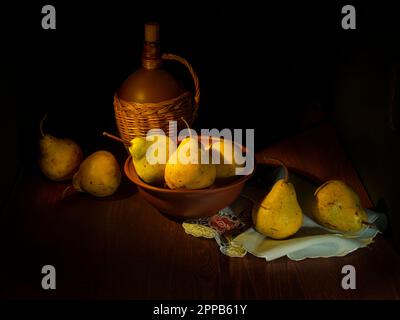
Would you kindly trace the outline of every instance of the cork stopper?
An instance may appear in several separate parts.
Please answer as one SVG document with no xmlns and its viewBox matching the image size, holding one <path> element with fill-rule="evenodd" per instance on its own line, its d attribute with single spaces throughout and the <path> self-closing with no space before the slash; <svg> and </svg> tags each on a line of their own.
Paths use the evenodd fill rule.
<svg viewBox="0 0 400 320">
<path fill-rule="evenodd" d="M 145 24 L 145 42 L 159 42 L 159 27 L 158 23 L 152 22 L 150 22 Z"/>
</svg>

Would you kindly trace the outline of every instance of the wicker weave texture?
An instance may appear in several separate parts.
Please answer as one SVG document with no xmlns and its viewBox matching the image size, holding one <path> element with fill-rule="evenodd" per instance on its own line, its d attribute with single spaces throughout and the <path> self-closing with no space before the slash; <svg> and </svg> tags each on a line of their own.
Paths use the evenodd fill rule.
<svg viewBox="0 0 400 320">
<path fill-rule="evenodd" d="M 198 78 L 191 65 L 184 59 L 178 56 L 170 54 L 163 54 L 162 58 L 166 60 L 174 60 L 179 62 L 187 67 L 193 79 L 195 90 L 193 101 L 190 92 L 186 92 L 175 98 L 155 103 L 140 103 L 124 101 L 115 94 L 114 99 L 114 108 L 116 121 L 121 138 L 130 140 L 137 136 L 145 136 L 150 129 L 162 129 L 165 133 L 169 135 L 169 121 L 178 121 L 178 131 L 186 126 L 181 119 L 183 117 L 191 125 L 197 116 L 197 114 L 200 98 L 200 90 Z"/>
</svg>

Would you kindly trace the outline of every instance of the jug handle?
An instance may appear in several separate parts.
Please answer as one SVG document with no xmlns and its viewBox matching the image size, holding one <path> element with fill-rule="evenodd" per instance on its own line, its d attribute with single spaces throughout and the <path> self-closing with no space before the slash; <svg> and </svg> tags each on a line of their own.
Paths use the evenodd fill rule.
<svg viewBox="0 0 400 320">
<path fill-rule="evenodd" d="M 181 57 L 173 54 L 165 53 L 163 54 L 162 55 L 162 59 L 165 60 L 171 60 L 179 62 L 185 66 L 186 66 L 190 73 L 192 77 L 194 84 L 195 91 L 194 100 L 193 120 L 197 117 L 198 107 L 199 109 L 200 95 L 200 91 L 199 80 L 197 75 L 188 61 Z"/>
</svg>

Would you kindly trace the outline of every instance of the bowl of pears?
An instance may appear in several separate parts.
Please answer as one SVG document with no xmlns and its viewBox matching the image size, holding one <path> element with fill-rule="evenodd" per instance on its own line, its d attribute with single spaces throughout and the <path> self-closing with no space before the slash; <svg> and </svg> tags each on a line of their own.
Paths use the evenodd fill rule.
<svg viewBox="0 0 400 320">
<path fill-rule="evenodd" d="M 155 134 L 150 139 L 143 137 L 137 137 L 126 143 L 130 154 L 125 162 L 124 169 L 126 175 L 137 187 L 143 198 L 162 213 L 168 215 L 184 219 L 191 218 L 207 217 L 215 214 L 220 210 L 230 205 L 240 194 L 246 182 L 253 174 L 254 170 L 245 174 L 237 175 L 238 169 L 244 169 L 244 164 L 238 165 L 237 159 L 248 151 L 245 147 L 229 140 L 207 136 L 190 136 L 174 143 L 168 136 Z M 219 161 L 214 161 L 215 157 L 219 157 Z"/>
</svg>

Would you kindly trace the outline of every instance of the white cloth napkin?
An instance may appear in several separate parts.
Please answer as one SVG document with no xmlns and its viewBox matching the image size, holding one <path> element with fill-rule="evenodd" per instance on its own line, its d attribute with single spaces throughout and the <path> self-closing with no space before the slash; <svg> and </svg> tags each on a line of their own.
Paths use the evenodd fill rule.
<svg viewBox="0 0 400 320">
<path fill-rule="evenodd" d="M 259 233 L 253 228 L 248 229 L 233 239 L 233 242 L 243 246 L 247 251 L 256 256 L 264 258 L 268 261 L 274 260 L 284 256 L 297 261 L 307 258 L 314 258 L 339 256 L 343 256 L 359 248 L 364 247 L 373 242 L 374 237 L 381 231 L 385 229 L 387 224 L 386 215 L 366 209 L 368 216 L 368 222 L 375 223 L 376 227 L 368 226 L 364 227 L 360 232 L 351 234 L 344 234 L 334 230 L 330 230 L 318 224 L 307 216 L 307 211 L 309 200 L 313 193 L 316 187 L 304 179 L 292 173 L 289 180 L 294 184 L 299 202 L 304 212 L 302 228 L 293 236 L 288 239 L 282 240 L 276 240 L 266 237 Z M 276 180 L 283 178 L 285 172 L 281 169 L 277 171 Z M 256 190 L 251 190 L 251 194 L 255 194 Z"/>
<path fill-rule="evenodd" d="M 308 217 L 304 216 L 302 227 L 298 233 L 290 239 L 282 240 L 275 240 L 268 238 L 257 232 L 254 228 L 250 228 L 232 240 L 243 246 L 247 251 L 256 256 L 264 258 L 268 261 L 274 260 L 284 256 L 297 261 L 307 258 L 314 258 L 339 256 L 343 256 L 355 250 L 366 246 L 371 243 L 379 231 L 378 228 L 366 227 L 356 234 L 347 235 L 331 231 L 319 225 Z M 368 222 L 377 224 L 381 230 L 386 226 L 386 219 L 385 215 L 374 212 L 370 210 L 366 210 L 368 215 Z"/>
</svg>

